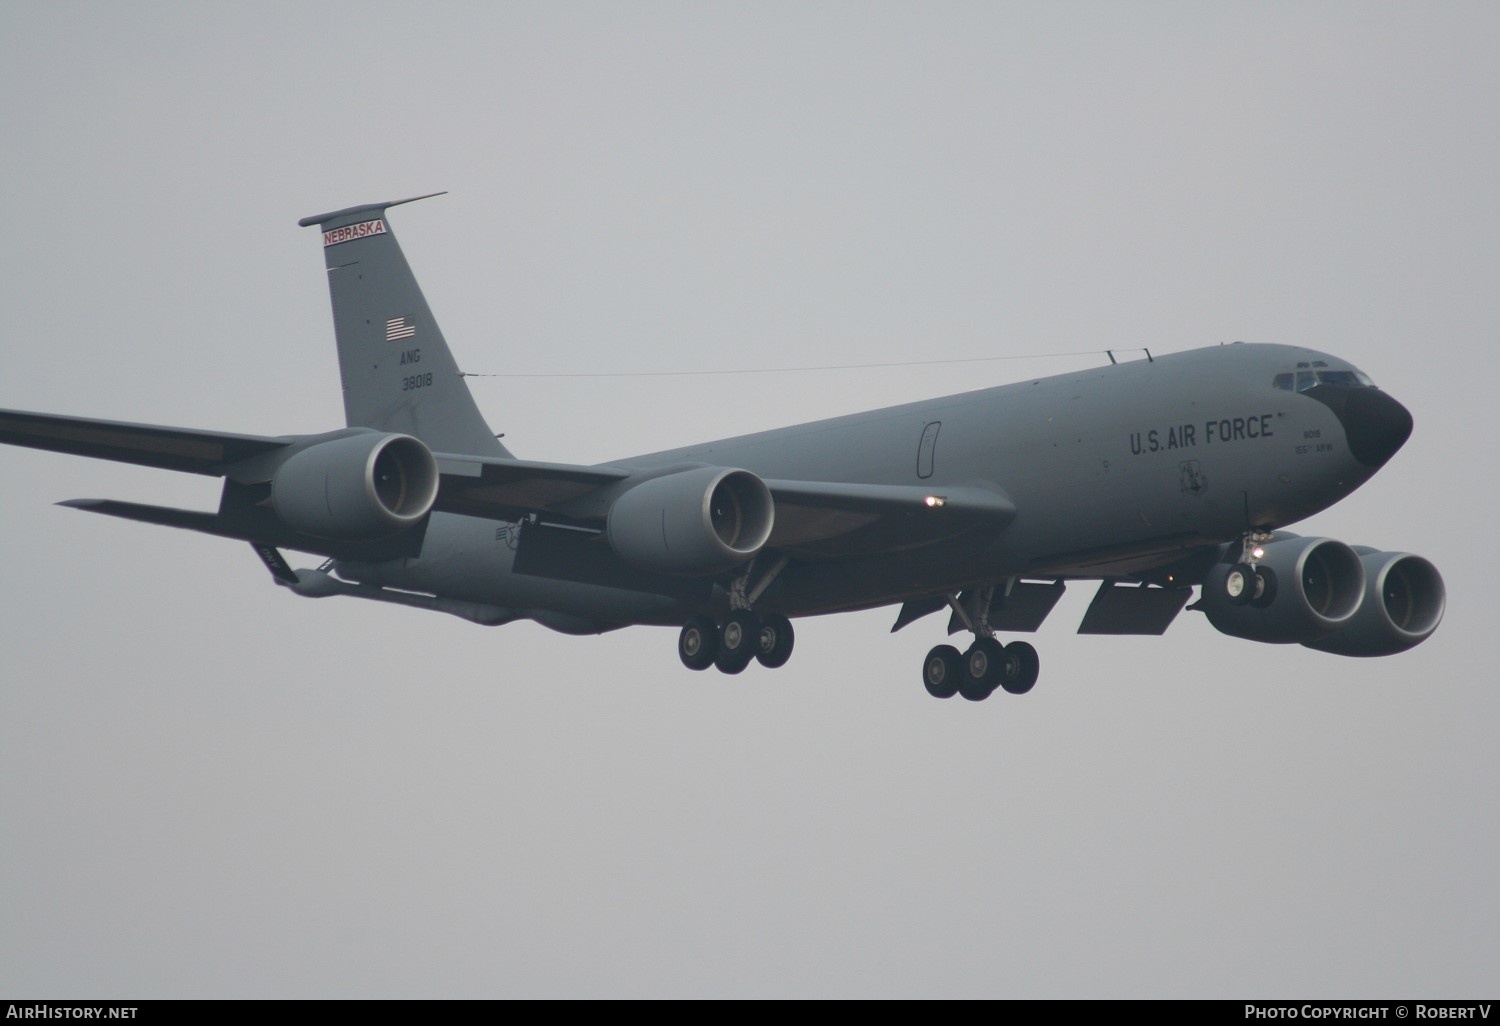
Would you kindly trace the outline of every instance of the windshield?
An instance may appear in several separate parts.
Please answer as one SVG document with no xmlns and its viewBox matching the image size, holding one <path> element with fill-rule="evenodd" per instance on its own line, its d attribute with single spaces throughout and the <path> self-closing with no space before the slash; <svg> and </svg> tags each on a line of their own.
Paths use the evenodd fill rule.
<svg viewBox="0 0 1500 1026">
<path fill-rule="evenodd" d="M 1325 361 L 1300 362 L 1295 372 L 1277 373 L 1273 379 L 1273 386 L 1280 390 L 1304 392 L 1319 385 L 1337 385 L 1359 387 L 1374 387 L 1374 382 L 1369 376 L 1358 370 L 1341 370 L 1329 369 Z"/>
</svg>

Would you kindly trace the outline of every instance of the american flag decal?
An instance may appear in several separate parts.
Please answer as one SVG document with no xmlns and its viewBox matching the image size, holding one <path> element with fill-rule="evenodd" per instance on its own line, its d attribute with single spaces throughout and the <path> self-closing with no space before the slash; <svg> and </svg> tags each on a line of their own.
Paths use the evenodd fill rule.
<svg viewBox="0 0 1500 1026">
<path fill-rule="evenodd" d="M 395 341 L 414 337 L 416 332 L 415 326 L 407 322 L 404 316 L 391 318 L 386 321 L 386 331 L 385 336 L 387 341 Z"/>
</svg>

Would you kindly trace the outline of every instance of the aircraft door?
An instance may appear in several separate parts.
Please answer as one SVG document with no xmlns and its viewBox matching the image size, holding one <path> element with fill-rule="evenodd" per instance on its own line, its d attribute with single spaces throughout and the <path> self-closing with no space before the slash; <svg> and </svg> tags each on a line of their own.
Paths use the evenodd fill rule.
<svg viewBox="0 0 1500 1026">
<path fill-rule="evenodd" d="M 935 449 L 941 422 L 935 421 L 926 424 L 923 429 L 919 443 L 917 466 L 917 476 L 922 479 L 930 478 L 934 472 L 935 458 Z"/>
</svg>

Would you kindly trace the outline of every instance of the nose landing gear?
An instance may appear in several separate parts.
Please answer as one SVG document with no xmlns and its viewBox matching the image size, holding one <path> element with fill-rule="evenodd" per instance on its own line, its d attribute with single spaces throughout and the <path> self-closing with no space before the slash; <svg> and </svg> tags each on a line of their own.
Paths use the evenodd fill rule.
<svg viewBox="0 0 1500 1026">
<path fill-rule="evenodd" d="M 1233 605 L 1251 605 L 1257 608 L 1266 608 L 1274 601 L 1277 589 L 1276 575 L 1270 567 L 1260 565 L 1259 561 L 1264 555 L 1264 544 L 1272 540 L 1274 536 L 1268 533 L 1252 532 L 1243 537 L 1241 560 L 1233 564 L 1224 577 L 1222 585 L 1225 597 Z"/>
</svg>

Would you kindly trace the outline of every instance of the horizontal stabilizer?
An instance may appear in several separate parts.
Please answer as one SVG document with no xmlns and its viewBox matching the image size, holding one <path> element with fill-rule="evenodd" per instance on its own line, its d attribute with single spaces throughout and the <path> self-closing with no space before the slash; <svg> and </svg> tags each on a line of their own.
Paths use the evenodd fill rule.
<svg viewBox="0 0 1500 1026">
<path fill-rule="evenodd" d="M 420 555 L 424 531 L 419 529 L 404 532 L 391 538 L 372 541 L 343 541 L 314 537 L 291 530 L 266 511 L 260 515 L 213 513 L 106 499 L 75 499 L 57 503 L 63 506 L 149 524 L 179 528 L 249 542 L 261 553 L 262 548 L 279 546 L 341 559 L 374 561 Z M 275 576 L 277 570 L 267 562 Z"/>
<path fill-rule="evenodd" d="M 218 514 L 115 500 L 97 499 L 74 499 L 60 502 L 57 505 L 155 525 L 173 527 L 230 537 L 237 536 L 220 529 Z"/>
<path fill-rule="evenodd" d="M 378 203 L 363 204 L 321 214 L 312 215 L 299 219 L 298 224 L 301 228 L 325 224 L 339 219 L 371 213 L 381 213 L 388 208 L 442 195 L 447 195 L 446 190 L 418 196 Z"/>
</svg>

